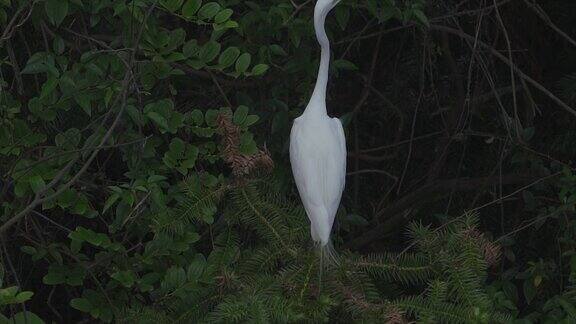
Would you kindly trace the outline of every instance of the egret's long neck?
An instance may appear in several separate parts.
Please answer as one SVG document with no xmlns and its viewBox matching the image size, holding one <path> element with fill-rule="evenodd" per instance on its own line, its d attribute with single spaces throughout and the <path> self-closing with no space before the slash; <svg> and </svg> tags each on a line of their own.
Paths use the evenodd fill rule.
<svg viewBox="0 0 576 324">
<path fill-rule="evenodd" d="M 328 79 L 330 55 L 330 44 L 324 27 L 327 14 L 327 10 L 316 7 L 314 15 L 314 26 L 318 42 L 321 48 L 321 56 L 317 79 L 315 87 L 308 106 L 306 112 L 310 111 L 312 113 L 327 115 L 325 102 L 326 100 L 326 95 Z"/>
</svg>

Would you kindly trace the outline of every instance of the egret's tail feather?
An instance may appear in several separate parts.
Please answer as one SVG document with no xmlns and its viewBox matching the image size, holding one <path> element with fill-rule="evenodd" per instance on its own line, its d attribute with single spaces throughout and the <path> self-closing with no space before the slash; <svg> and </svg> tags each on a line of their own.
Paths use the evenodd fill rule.
<svg viewBox="0 0 576 324">
<path fill-rule="evenodd" d="M 320 263 L 322 267 L 326 267 L 335 266 L 339 265 L 339 257 L 333 246 L 332 242 L 330 241 L 329 241 L 325 244 L 319 243 L 318 248 L 320 256 Z"/>
<path fill-rule="evenodd" d="M 320 242 L 316 243 L 319 256 L 319 267 L 318 272 L 319 280 L 319 284 L 320 292 L 322 289 L 322 276 L 325 268 L 327 268 L 339 265 L 339 257 L 334 248 L 330 239 L 325 245 Z"/>
</svg>

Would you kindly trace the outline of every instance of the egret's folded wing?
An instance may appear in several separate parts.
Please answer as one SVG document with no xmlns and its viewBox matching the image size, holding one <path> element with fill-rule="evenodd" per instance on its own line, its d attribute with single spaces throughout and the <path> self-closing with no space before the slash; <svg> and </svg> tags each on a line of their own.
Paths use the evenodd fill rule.
<svg viewBox="0 0 576 324">
<path fill-rule="evenodd" d="M 346 142 L 343 128 L 339 118 L 332 118 L 331 123 L 331 128 L 334 140 L 334 144 L 331 148 L 327 163 L 328 167 L 326 172 L 329 176 L 326 186 L 328 190 L 325 197 L 327 208 L 329 211 L 329 215 L 333 218 L 337 212 L 345 182 L 346 170 L 346 157 L 347 153 L 346 148 Z"/>
<path fill-rule="evenodd" d="M 294 178 L 304 205 L 308 212 L 310 212 L 309 208 L 312 204 L 316 205 L 320 204 L 322 199 L 321 178 L 318 170 L 322 168 L 316 155 L 318 151 L 314 146 L 313 141 L 307 140 L 304 130 L 296 119 L 291 131 L 290 140 L 290 159 Z"/>
</svg>

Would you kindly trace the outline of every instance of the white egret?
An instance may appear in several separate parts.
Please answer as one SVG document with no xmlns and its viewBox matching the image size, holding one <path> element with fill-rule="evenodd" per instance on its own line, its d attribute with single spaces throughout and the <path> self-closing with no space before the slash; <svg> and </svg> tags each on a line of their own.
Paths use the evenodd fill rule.
<svg viewBox="0 0 576 324">
<path fill-rule="evenodd" d="M 319 246 L 321 259 L 334 257 L 330 238 L 330 234 L 341 197 L 345 182 L 346 164 L 346 142 L 343 127 L 339 119 L 329 117 L 326 108 L 326 93 L 328 78 L 330 55 L 330 44 L 324 28 L 325 20 L 329 12 L 335 7 L 339 0 L 318 0 L 315 6 L 314 15 L 314 26 L 317 39 L 321 47 L 321 57 L 316 84 L 309 102 L 303 114 L 295 120 L 291 130 L 290 139 L 290 159 L 294 177 L 299 193 L 309 219 L 311 236 L 314 242 Z"/>
</svg>

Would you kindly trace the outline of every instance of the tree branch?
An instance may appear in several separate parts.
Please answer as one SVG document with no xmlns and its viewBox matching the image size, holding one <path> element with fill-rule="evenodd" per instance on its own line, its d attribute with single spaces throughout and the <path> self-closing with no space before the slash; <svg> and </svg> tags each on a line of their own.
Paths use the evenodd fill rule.
<svg viewBox="0 0 576 324">
<path fill-rule="evenodd" d="M 529 175 L 514 175 L 474 178 L 463 178 L 443 180 L 437 181 L 431 184 L 425 185 L 415 190 L 396 201 L 383 210 L 377 213 L 375 217 L 386 220 L 354 240 L 353 240 L 344 245 L 344 248 L 355 250 L 362 247 L 372 242 L 385 237 L 402 226 L 408 219 L 405 217 L 404 212 L 421 206 L 439 199 L 453 191 L 473 191 L 480 190 L 481 187 L 502 183 L 504 185 L 529 183 L 540 178 Z"/>
</svg>

